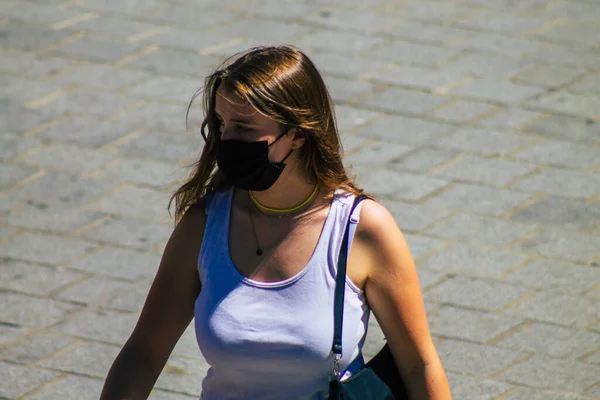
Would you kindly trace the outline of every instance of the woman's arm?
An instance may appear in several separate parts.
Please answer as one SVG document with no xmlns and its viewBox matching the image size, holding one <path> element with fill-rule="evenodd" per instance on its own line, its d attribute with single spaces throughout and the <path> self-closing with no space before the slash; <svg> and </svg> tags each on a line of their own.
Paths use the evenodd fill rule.
<svg viewBox="0 0 600 400">
<path fill-rule="evenodd" d="M 367 277 L 365 285 L 365 293 L 369 304 L 383 331 L 407 388 L 411 399 L 450 400 L 451 396 L 449 385 L 439 357 L 432 340 L 429 330 L 419 282 L 414 262 L 404 238 L 392 216 L 382 205 L 366 199 L 361 210 L 361 215 L 350 255 L 367 268 Z"/>
<path fill-rule="evenodd" d="M 197 261 L 205 225 L 204 202 L 188 210 L 173 232 L 167 244 L 161 260 L 159 268 L 144 305 L 139 319 L 133 332 L 114 362 L 106 379 L 100 400 L 131 400 L 146 399 L 151 391 L 175 345 L 194 316 L 194 303 L 201 289 L 197 268 Z"/>
</svg>

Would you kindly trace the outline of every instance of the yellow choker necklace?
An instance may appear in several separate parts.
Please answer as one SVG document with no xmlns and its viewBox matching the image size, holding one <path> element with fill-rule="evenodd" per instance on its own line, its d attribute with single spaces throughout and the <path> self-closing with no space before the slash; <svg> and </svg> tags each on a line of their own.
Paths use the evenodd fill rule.
<svg viewBox="0 0 600 400">
<path fill-rule="evenodd" d="M 314 199 L 318 192 L 319 184 L 317 183 L 314 189 L 307 199 L 300 204 L 294 207 L 286 209 L 271 208 L 263 205 L 255 198 L 251 191 L 248 192 L 251 200 L 255 206 L 264 211 L 266 211 L 279 214 L 283 214 L 293 212 L 298 210 L 304 207 Z"/>
</svg>

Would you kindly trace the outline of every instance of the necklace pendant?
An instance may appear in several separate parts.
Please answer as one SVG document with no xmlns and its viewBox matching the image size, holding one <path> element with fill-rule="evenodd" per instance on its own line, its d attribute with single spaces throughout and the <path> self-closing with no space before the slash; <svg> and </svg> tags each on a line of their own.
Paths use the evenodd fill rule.
<svg viewBox="0 0 600 400">
<path fill-rule="evenodd" d="M 256 253 L 258 256 L 262 256 L 263 252 L 263 250 L 259 248 L 256 249 Z"/>
</svg>

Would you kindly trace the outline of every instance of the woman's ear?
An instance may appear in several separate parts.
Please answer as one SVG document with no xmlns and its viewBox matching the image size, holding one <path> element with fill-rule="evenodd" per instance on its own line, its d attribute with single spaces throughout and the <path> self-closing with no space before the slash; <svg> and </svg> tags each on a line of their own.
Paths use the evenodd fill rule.
<svg viewBox="0 0 600 400">
<path fill-rule="evenodd" d="M 303 146 L 306 140 L 306 134 L 302 131 L 296 128 L 292 128 L 289 132 L 292 136 L 292 142 L 294 149 L 297 149 Z"/>
</svg>

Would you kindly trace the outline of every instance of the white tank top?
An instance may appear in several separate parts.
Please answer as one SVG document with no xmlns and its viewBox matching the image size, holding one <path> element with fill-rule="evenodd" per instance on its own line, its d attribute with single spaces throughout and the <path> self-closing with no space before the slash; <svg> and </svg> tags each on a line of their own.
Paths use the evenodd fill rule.
<svg viewBox="0 0 600 400">
<path fill-rule="evenodd" d="M 199 271 L 202 289 L 195 303 L 195 324 L 197 340 L 202 354 L 210 366 L 202 385 L 201 400 L 325 400 L 328 395 L 328 379 L 332 369 L 331 349 L 333 337 L 333 305 L 337 259 L 354 196 L 336 192 L 313 255 L 304 268 L 294 276 L 284 281 L 264 283 L 244 277 L 235 267 L 229 253 L 229 224 L 233 194 L 233 188 L 216 193 L 207 207 L 207 223 L 199 257 Z M 345 379 L 365 364 L 361 352 L 365 340 L 370 312 L 362 291 L 347 278 L 345 292 L 342 371 Z M 353 222 L 358 222 L 360 203 L 352 217 Z"/>
</svg>

